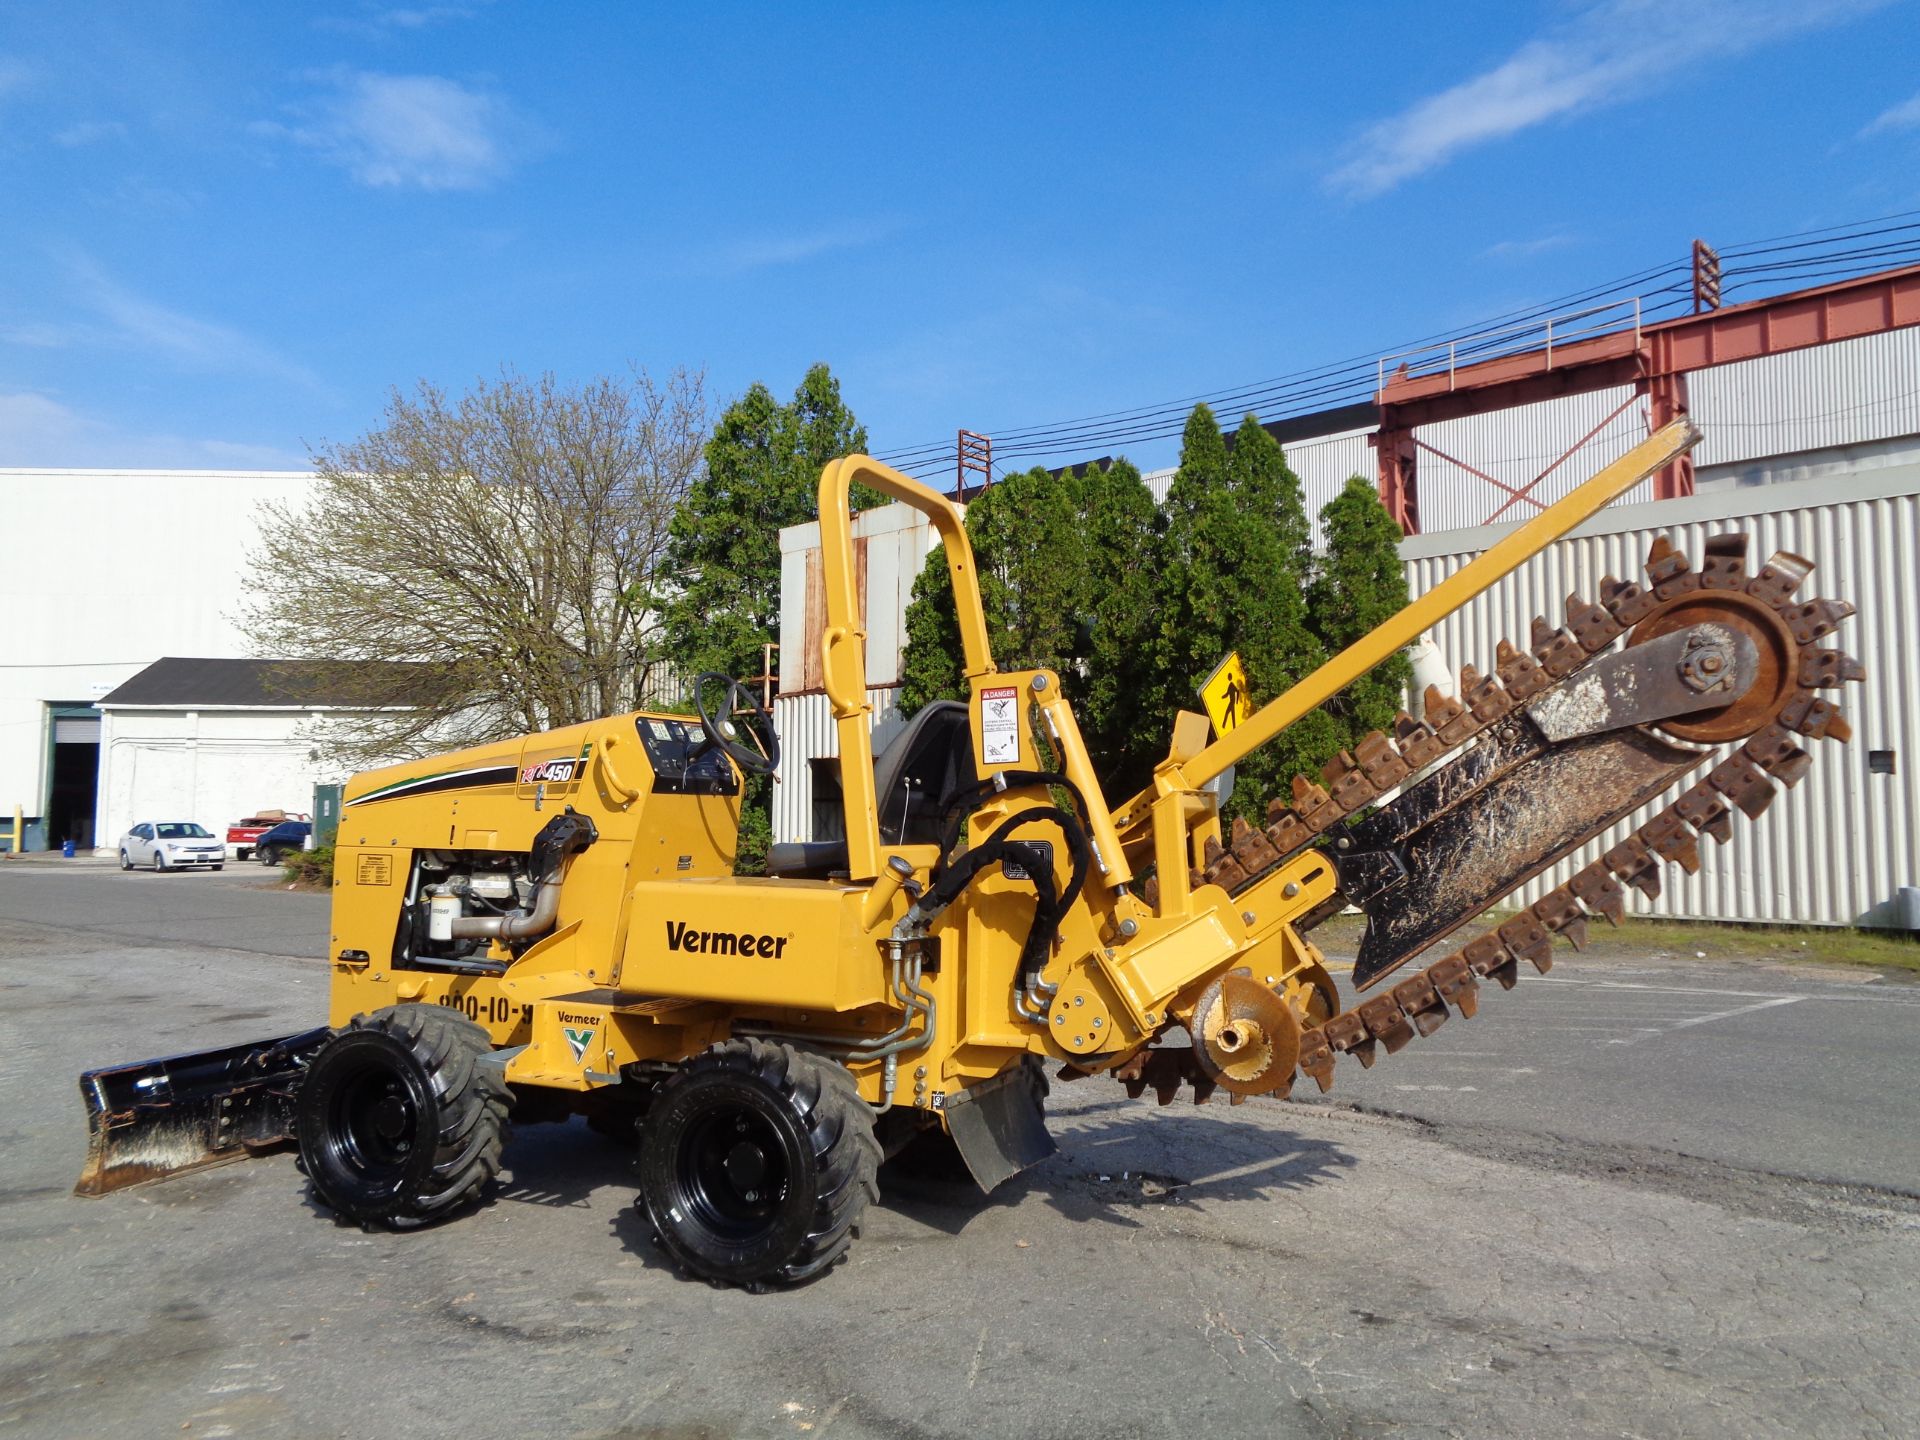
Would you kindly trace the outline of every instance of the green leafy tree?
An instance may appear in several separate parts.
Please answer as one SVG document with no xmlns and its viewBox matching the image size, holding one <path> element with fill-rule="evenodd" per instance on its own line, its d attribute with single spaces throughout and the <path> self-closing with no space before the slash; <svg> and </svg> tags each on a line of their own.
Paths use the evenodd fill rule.
<svg viewBox="0 0 1920 1440">
<path fill-rule="evenodd" d="M 1086 585 L 1086 558 L 1078 481 L 1037 468 L 1008 475 L 979 494 L 967 507 L 966 525 L 973 548 L 990 645 L 1000 666 L 1067 669 L 1071 664 Z M 961 649 L 944 549 L 937 548 L 929 554 L 916 581 L 905 621 L 908 644 L 903 660 L 902 706 L 910 713 L 936 698 L 963 698 Z"/>
<path fill-rule="evenodd" d="M 686 677 L 710 670 L 741 678 L 762 674 L 766 646 L 778 636 L 780 596 L 779 529 L 816 519 L 821 470 L 830 460 L 867 449 L 867 434 L 842 399 L 839 386 L 825 363 L 808 369 L 791 401 L 783 405 L 759 382 L 724 411 L 705 450 L 706 473 L 689 488 L 671 523 L 668 557 L 672 588 L 661 603 L 668 650 Z M 771 838 L 769 781 L 751 776 L 743 799 L 737 868 L 742 873 L 759 873 Z M 860 487 L 850 499 L 856 510 L 878 503 L 879 495 Z"/>
<path fill-rule="evenodd" d="M 1155 507 L 1136 467 L 1122 459 L 1109 469 L 1054 476 L 1042 468 L 1007 476 L 968 506 L 967 527 L 975 552 L 990 645 L 1001 667 L 1048 667 L 1060 674 L 1103 786 L 1116 800 L 1145 784 L 1166 740 L 1142 704 L 1141 685 L 1150 672 L 1146 643 L 1153 633 L 1150 607 Z M 917 577 L 905 621 L 907 645 L 903 661 L 902 707 L 909 713 L 936 699 L 965 697 L 960 644 L 944 551 L 935 550 Z"/>
<path fill-rule="evenodd" d="M 1246 665 L 1253 704 L 1267 703 L 1316 667 L 1324 656 L 1307 621 L 1306 579 L 1300 568 L 1308 534 L 1300 485 L 1278 444 L 1252 414 L 1246 417 L 1230 453 L 1209 409 L 1197 405 L 1186 426 L 1180 465 L 1169 492 L 1155 609 L 1158 625 L 1156 692 L 1164 726 L 1176 709 L 1198 709 L 1197 688 L 1224 655 L 1237 651 Z M 1338 729 L 1328 716 L 1309 714 L 1240 764 L 1226 814 L 1262 821 L 1268 799 L 1285 792 L 1293 773 L 1315 770 L 1337 747 Z"/>
<path fill-rule="evenodd" d="M 1105 472 L 1091 466 L 1079 479 L 1085 554 L 1084 593 L 1079 612 L 1089 623 L 1085 673 L 1078 686 L 1076 713 L 1103 789 L 1117 803 L 1149 783 L 1154 764 L 1165 756 L 1171 719 L 1150 709 L 1148 688 L 1152 678 L 1158 511 L 1137 467 L 1121 458 Z"/>
<path fill-rule="evenodd" d="M 791 401 L 783 405 L 758 382 L 724 411 L 706 448 L 706 475 L 692 485 L 673 518 L 668 558 L 676 589 L 665 598 L 663 611 L 669 650 L 687 675 L 713 669 L 739 678 L 762 673 L 765 645 L 776 640 L 779 627 L 779 529 L 815 519 L 821 470 L 830 460 L 867 449 L 867 434 L 842 399 L 839 384 L 825 364 L 815 364 L 806 373 Z M 879 497 L 864 489 L 854 496 L 855 510 L 876 503 Z"/>
<path fill-rule="evenodd" d="M 1356 474 L 1320 512 L 1325 545 L 1309 591 L 1310 610 L 1322 644 L 1330 655 L 1344 649 L 1406 606 L 1410 597 L 1398 550 L 1402 532 L 1381 503 L 1373 485 Z M 1412 667 L 1403 653 L 1397 653 L 1342 692 L 1325 707 L 1339 726 L 1339 746 L 1349 747 L 1371 730 L 1388 730 L 1404 701 Z"/>
</svg>

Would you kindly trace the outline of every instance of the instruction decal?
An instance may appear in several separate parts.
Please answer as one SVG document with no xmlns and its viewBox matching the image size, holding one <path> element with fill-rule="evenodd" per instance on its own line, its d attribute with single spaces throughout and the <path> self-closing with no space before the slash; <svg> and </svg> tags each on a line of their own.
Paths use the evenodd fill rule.
<svg viewBox="0 0 1920 1440">
<path fill-rule="evenodd" d="M 362 886 L 388 886 L 392 884 L 392 855 L 384 853 L 363 853 L 356 858 L 355 883 Z"/>
<path fill-rule="evenodd" d="M 984 688 L 980 693 L 980 728 L 984 764 L 989 765 L 1016 765 L 1020 763 L 1019 691 L 1017 687 Z"/>
<path fill-rule="evenodd" d="M 581 1062 L 591 1045 L 595 1031 L 594 1027 L 585 1027 L 563 1026 L 563 1035 L 576 1063 Z"/>
</svg>

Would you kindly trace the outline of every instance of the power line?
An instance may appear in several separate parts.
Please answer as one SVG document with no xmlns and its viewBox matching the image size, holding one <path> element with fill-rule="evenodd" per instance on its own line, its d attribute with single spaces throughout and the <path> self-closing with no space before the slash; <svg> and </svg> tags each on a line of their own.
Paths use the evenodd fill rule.
<svg viewBox="0 0 1920 1440">
<path fill-rule="evenodd" d="M 1514 332 L 1581 308 L 1601 309 L 1638 300 L 1641 324 L 1676 317 L 1690 311 L 1692 264 L 1689 259 L 1657 265 L 1545 302 L 1523 306 L 1463 328 L 1440 331 L 1388 351 L 1372 351 L 1262 380 L 1161 402 L 993 432 L 995 459 L 1042 457 L 1167 439 L 1180 434 L 1194 405 L 1204 403 L 1223 411 L 1241 409 L 1279 420 L 1374 398 L 1382 359 L 1408 359 L 1452 345 L 1452 364 L 1512 349 Z M 1920 258 L 1920 209 L 1745 242 L 1722 249 L 1724 294 L 1748 291 L 1764 285 L 1841 278 Z M 885 451 L 878 457 L 910 473 L 931 474 L 952 465 L 953 441 L 945 440 Z"/>
</svg>

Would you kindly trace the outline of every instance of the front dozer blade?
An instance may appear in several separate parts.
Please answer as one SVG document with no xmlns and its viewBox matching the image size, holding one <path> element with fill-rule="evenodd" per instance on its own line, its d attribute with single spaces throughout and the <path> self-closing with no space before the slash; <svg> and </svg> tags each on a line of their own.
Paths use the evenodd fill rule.
<svg viewBox="0 0 1920 1440">
<path fill-rule="evenodd" d="M 88 1156 L 74 1194 L 96 1197 L 124 1187 L 244 1157 L 251 1151 L 292 1138 L 293 1104 L 305 1063 L 332 1032 L 322 1027 L 300 1034 L 91 1071 L 80 1076 L 80 1087 L 88 1115 Z"/>
<path fill-rule="evenodd" d="M 1709 756 L 1641 729 L 1617 731 L 1542 747 L 1528 722 L 1519 721 L 1504 747 L 1498 739 L 1404 792 L 1400 798 L 1351 828 L 1336 844 L 1335 863 L 1345 893 L 1364 911 L 1367 920 L 1353 974 L 1356 987 L 1365 989 L 1672 785 Z"/>
</svg>

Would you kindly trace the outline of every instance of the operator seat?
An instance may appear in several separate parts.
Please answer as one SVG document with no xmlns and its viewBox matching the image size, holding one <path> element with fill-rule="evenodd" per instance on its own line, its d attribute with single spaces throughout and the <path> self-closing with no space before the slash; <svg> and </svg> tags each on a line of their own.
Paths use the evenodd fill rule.
<svg viewBox="0 0 1920 1440">
<path fill-rule="evenodd" d="M 937 701 L 924 706 L 876 757 L 874 767 L 880 838 L 883 845 L 938 844 L 943 817 L 954 795 L 977 780 L 967 706 L 959 701 Z M 848 847 L 844 838 L 806 842 L 782 842 L 769 845 L 766 866 L 768 876 L 822 879 L 849 870 Z"/>
</svg>

